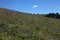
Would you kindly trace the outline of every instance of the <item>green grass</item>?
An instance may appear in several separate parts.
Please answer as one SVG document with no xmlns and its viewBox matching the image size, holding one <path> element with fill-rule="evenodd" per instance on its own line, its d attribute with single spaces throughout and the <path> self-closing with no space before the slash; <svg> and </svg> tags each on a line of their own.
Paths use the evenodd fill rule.
<svg viewBox="0 0 60 40">
<path fill-rule="evenodd" d="M 60 40 L 60 19 L 56 19 L 44 17 L 44 15 L 38 15 L 26 13 L 16 11 L 12 10 L 11 10 L 0 8 L 0 40 L 52 40 L 50 39 L 56 40 Z"/>
</svg>

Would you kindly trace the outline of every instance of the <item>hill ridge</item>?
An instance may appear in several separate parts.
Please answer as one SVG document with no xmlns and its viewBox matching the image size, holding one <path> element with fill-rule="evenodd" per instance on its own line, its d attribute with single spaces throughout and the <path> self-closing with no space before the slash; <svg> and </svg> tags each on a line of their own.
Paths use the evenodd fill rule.
<svg viewBox="0 0 60 40">
<path fill-rule="evenodd" d="M 15 40 L 52 40 L 50 39 L 56 40 L 60 40 L 60 20 L 58 19 L 49 18 L 44 16 L 45 15 L 39 15 L 41 14 L 38 15 L 26 13 L 22 12 L 18 12 L 7 9 L 8 10 L 7 12 L 4 8 L 1 13 L 1 8 L 0 10 L 0 39 L 3 40 L 12 40 L 10 39 Z M 4 10 L 4 11 L 3 12 L 3 10 Z"/>
</svg>

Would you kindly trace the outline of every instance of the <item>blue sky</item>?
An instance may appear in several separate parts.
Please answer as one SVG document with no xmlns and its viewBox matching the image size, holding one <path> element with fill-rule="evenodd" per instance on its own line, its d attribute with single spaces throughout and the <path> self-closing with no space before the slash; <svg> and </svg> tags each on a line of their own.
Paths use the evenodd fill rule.
<svg viewBox="0 0 60 40">
<path fill-rule="evenodd" d="M 10 9 L 19 11 L 31 13 L 43 13 L 46 14 L 44 13 L 55 12 L 60 12 L 60 0 L 0 0 L 0 7 Z"/>
</svg>

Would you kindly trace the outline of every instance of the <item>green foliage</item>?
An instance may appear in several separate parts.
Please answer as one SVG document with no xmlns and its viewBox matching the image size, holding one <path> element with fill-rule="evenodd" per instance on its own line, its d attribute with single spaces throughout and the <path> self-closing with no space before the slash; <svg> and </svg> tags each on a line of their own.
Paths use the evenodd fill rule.
<svg viewBox="0 0 60 40">
<path fill-rule="evenodd" d="M 44 16 L 52 18 L 60 19 L 60 15 L 57 11 L 57 13 L 50 13 Z"/>
</svg>

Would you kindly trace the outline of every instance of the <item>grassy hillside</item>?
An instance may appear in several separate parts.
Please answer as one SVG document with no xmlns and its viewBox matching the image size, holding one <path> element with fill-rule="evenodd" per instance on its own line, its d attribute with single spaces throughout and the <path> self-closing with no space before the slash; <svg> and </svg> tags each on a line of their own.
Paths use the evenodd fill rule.
<svg viewBox="0 0 60 40">
<path fill-rule="evenodd" d="M 60 40 L 60 20 L 58 19 L 49 18 L 45 17 L 42 15 L 37 15 L 25 13 L 12 10 L 11 10 L 0 8 L 0 40 Z"/>
</svg>

